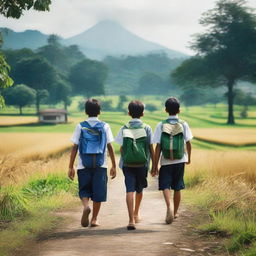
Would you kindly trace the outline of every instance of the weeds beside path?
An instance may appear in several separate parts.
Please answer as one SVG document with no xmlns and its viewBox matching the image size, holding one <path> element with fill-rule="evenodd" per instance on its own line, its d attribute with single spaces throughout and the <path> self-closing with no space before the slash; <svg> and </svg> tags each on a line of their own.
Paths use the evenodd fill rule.
<svg viewBox="0 0 256 256">
<path fill-rule="evenodd" d="M 108 195 L 109 201 L 102 206 L 99 219 L 101 226 L 97 228 L 83 228 L 80 226 L 81 206 L 71 211 L 65 211 L 58 213 L 67 220 L 63 226 L 58 228 L 55 232 L 47 234 L 39 239 L 35 245 L 25 251 L 26 256 L 62 256 L 67 255 L 78 256 L 82 255 L 91 256 L 109 256 L 120 255 L 124 256 L 133 255 L 152 255 L 156 256 L 175 255 L 183 256 L 192 255 L 219 255 L 226 255 L 219 252 L 220 244 L 216 241 L 200 237 L 189 227 L 192 223 L 195 216 L 183 206 L 181 216 L 171 225 L 164 224 L 165 210 L 164 203 L 160 193 L 156 189 L 156 181 L 151 182 L 150 188 L 145 190 L 142 208 L 141 216 L 143 220 L 137 227 L 137 231 L 126 231 L 127 220 L 128 222 L 125 200 L 125 193 L 122 175 L 119 173 L 118 177 L 114 180 L 109 182 L 109 191 Z"/>
</svg>

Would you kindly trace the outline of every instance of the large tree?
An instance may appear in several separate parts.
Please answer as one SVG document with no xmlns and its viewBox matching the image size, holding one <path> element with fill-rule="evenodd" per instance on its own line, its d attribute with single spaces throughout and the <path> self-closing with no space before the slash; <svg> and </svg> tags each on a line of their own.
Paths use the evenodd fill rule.
<svg viewBox="0 0 256 256">
<path fill-rule="evenodd" d="M 20 115 L 22 115 L 22 109 L 23 107 L 34 103 L 35 102 L 36 94 L 35 90 L 23 84 L 20 84 L 13 87 L 6 89 L 6 93 L 5 91 L 4 94 L 7 106 L 8 105 L 12 105 L 17 106 L 19 107 Z"/>
<path fill-rule="evenodd" d="M 69 79 L 72 86 L 72 90 L 74 94 L 79 95 L 85 94 L 88 98 L 89 97 L 93 95 L 100 95 L 104 94 L 104 84 L 107 77 L 108 71 L 108 70 L 104 63 L 97 61 L 86 59 L 78 63 L 71 68 Z"/>
<path fill-rule="evenodd" d="M 56 83 L 57 79 L 57 74 L 54 68 L 44 59 L 40 57 L 31 58 L 23 59 L 19 62 L 18 62 L 14 71 L 14 78 L 16 83 L 23 83 L 36 90 L 36 103 L 37 113 L 39 113 L 40 103 L 44 95 L 45 98 L 45 90 L 50 91 Z"/>
<path fill-rule="evenodd" d="M 38 11 L 49 11 L 49 5 L 51 4 L 51 0 L 0 0 L 0 15 L 2 15 L 8 18 L 10 17 L 13 18 L 20 18 L 24 11 L 28 10 L 32 8 Z M 4 99 L 1 94 L 1 90 L 2 88 L 6 88 L 12 85 L 13 83 L 12 79 L 9 76 L 9 72 L 10 68 L 1 52 L 0 53 L 0 108 L 4 106 Z M 2 44 L 2 38 L 0 32 L 0 48 Z"/>
<path fill-rule="evenodd" d="M 172 73 L 174 79 L 179 85 L 192 84 L 217 86 L 226 85 L 228 92 L 228 117 L 227 124 L 235 124 L 233 111 L 234 97 L 234 86 L 239 80 L 256 81 L 256 16 L 253 10 L 246 6 L 246 1 L 242 0 L 221 0 L 216 3 L 216 7 L 203 14 L 200 23 L 206 27 L 206 32 L 196 35 L 192 47 L 197 53 L 197 55 L 186 61 Z"/>
</svg>

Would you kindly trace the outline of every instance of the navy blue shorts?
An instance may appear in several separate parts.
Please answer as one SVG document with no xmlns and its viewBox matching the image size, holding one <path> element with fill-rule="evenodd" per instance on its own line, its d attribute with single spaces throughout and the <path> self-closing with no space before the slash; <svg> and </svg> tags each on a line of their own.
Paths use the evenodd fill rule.
<svg viewBox="0 0 256 256">
<path fill-rule="evenodd" d="M 170 189 L 172 189 L 176 191 L 179 191 L 185 188 L 184 179 L 184 163 L 180 163 L 176 164 L 166 165 L 161 166 L 159 173 L 159 190 Z"/>
<path fill-rule="evenodd" d="M 103 168 L 99 167 L 95 169 L 84 168 L 86 169 L 79 169 L 77 172 L 78 176 L 79 190 L 79 196 L 81 199 L 87 197 L 87 198 L 91 198 L 92 201 L 97 202 L 104 202 L 106 201 L 107 193 L 107 179 L 108 181 L 107 172 L 107 168 Z"/>
<path fill-rule="evenodd" d="M 125 179 L 126 192 L 134 192 L 141 193 L 143 189 L 147 187 L 147 167 L 123 167 L 123 172 Z"/>
</svg>

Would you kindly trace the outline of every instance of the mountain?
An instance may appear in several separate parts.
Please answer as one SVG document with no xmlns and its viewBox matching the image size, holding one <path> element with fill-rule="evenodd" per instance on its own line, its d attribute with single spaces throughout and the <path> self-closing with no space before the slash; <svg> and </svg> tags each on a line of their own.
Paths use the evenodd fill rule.
<svg viewBox="0 0 256 256">
<path fill-rule="evenodd" d="M 36 30 L 27 30 L 23 32 L 16 32 L 10 29 L 6 28 L 0 28 L 0 32 L 2 33 L 4 43 L 3 44 L 2 48 L 5 49 L 18 49 L 25 48 L 36 49 L 48 43 L 47 42 L 48 35 L 42 33 Z"/>
<path fill-rule="evenodd" d="M 91 28 L 80 34 L 70 38 L 64 40 L 64 43 L 68 45 L 73 44 L 77 44 L 87 57 L 92 58 L 101 59 L 108 55 L 114 56 L 129 55 L 144 55 L 150 53 L 165 52 L 169 57 L 174 58 L 183 58 L 188 56 L 180 52 L 169 49 L 159 44 L 148 41 L 134 34 L 126 29 L 117 22 L 111 21 L 105 20 L 107 21 L 101 21 Z"/>
<path fill-rule="evenodd" d="M 70 45 L 74 44 L 78 45 L 83 53 L 89 58 L 101 60 L 107 56 L 112 56 L 119 57 L 125 55 L 145 55 L 151 53 L 158 53 L 162 52 L 167 54 L 168 57 L 173 58 L 185 58 L 188 56 L 180 52 L 175 51 L 155 43 L 145 40 L 129 31 L 118 23 L 117 22 L 105 20 L 98 23 L 89 29 L 80 34 L 66 39 L 62 39 L 62 43 L 66 45 Z M 44 34 L 36 30 L 27 30 L 23 32 L 16 32 L 7 28 L 0 28 L 4 40 L 3 49 L 18 49 L 25 48 L 36 49 L 46 44 L 49 35 Z"/>
</svg>

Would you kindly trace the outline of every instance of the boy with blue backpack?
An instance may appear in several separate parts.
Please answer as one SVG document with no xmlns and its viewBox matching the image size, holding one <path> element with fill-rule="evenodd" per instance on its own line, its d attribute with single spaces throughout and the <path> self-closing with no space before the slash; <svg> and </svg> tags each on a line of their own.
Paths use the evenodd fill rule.
<svg viewBox="0 0 256 256">
<path fill-rule="evenodd" d="M 88 99 L 85 104 L 85 112 L 88 116 L 87 120 L 78 124 L 75 129 L 73 136 L 71 140 L 74 144 L 71 152 L 68 175 L 73 181 L 75 175 L 74 162 L 78 151 L 79 150 L 77 171 L 79 188 L 79 196 L 84 207 L 81 221 L 81 225 L 85 227 L 89 226 L 89 215 L 91 211 L 89 204 L 90 198 L 93 202 L 93 211 L 90 226 L 94 227 L 98 226 L 97 217 L 101 206 L 101 202 L 105 202 L 107 193 L 107 151 L 108 151 L 112 164 L 110 171 L 110 175 L 112 179 L 116 177 L 116 166 L 114 152 L 111 143 L 114 139 L 109 125 L 99 120 L 98 117 L 101 109 L 100 104 L 96 99 Z"/>
<path fill-rule="evenodd" d="M 169 116 L 167 119 L 159 123 L 156 128 L 153 141 L 157 144 L 155 151 L 155 168 L 152 173 L 153 177 L 158 174 L 158 163 L 161 155 L 161 167 L 159 173 L 159 190 L 162 190 L 166 204 L 167 210 L 165 222 L 168 224 L 172 223 L 174 219 L 178 217 L 178 210 L 181 198 L 181 190 L 185 188 L 183 177 L 184 177 L 184 164 L 190 164 L 191 158 L 191 140 L 193 137 L 190 129 L 187 123 L 178 118 L 178 113 L 180 113 L 180 103 L 176 98 L 172 97 L 165 101 L 165 109 Z M 174 189 L 173 204 L 170 200 L 170 189 Z"/>
<path fill-rule="evenodd" d="M 139 211 L 140 205 L 143 195 L 143 189 L 147 187 L 147 172 L 148 172 L 150 157 L 152 160 L 152 171 L 154 168 L 154 153 L 152 139 L 153 139 L 151 127 L 143 123 L 140 118 L 143 116 L 144 109 L 144 105 L 139 101 L 135 100 L 130 102 L 128 106 L 129 114 L 132 118 L 127 125 L 124 125 L 120 130 L 115 140 L 121 147 L 120 148 L 121 157 L 120 160 L 120 168 L 122 168 L 125 179 L 126 193 L 126 201 L 128 210 L 129 218 L 129 222 L 127 228 L 129 230 L 136 230 L 135 224 L 140 221 L 139 215 Z M 135 208 L 134 205 L 134 194 L 136 191 L 135 200 Z"/>
</svg>

